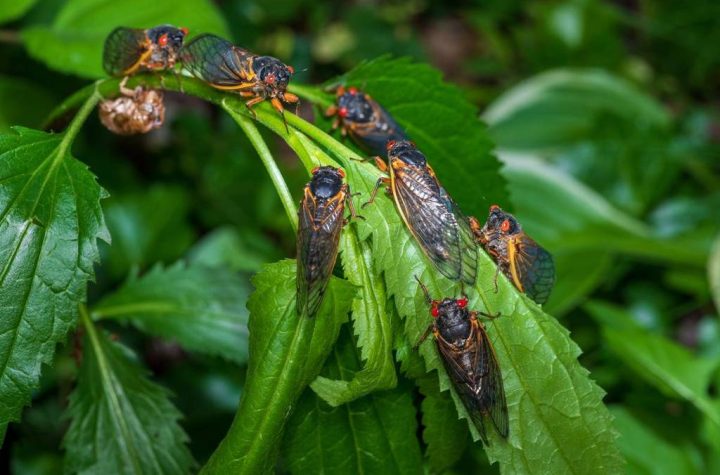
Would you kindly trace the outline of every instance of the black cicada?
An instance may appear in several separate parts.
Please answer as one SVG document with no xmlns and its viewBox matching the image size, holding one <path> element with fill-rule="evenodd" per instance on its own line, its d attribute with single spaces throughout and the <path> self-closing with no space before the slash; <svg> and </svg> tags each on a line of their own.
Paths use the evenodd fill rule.
<svg viewBox="0 0 720 475">
<path fill-rule="evenodd" d="M 297 311 L 300 315 L 313 316 L 321 304 L 328 281 L 332 273 L 337 255 L 341 230 L 346 222 L 344 215 L 346 202 L 353 218 L 357 217 L 352 202 L 348 184 L 342 183 L 345 176 L 344 170 L 328 166 L 312 169 L 312 180 L 305 186 L 304 195 L 298 214 L 299 227 L 297 238 Z"/>
<path fill-rule="evenodd" d="M 489 218 L 481 229 L 479 223 L 475 218 L 471 218 L 471 225 L 478 241 L 497 263 L 498 267 L 513 283 L 518 289 L 540 304 L 545 303 L 548 299 L 555 281 L 555 270 L 552 256 L 543 248 L 523 231 L 521 226 L 514 216 L 505 212 L 498 205 L 490 206 Z"/>
<path fill-rule="evenodd" d="M 346 89 L 341 86 L 336 91 L 336 104 L 326 109 L 326 116 L 334 116 L 333 129 L 340 127 L 343 136 L 349 134 L 358 145 L 367 151 L 380 155 L 384 154 L 386 150 L 386 143 L 390 140 L 406 140 L 407 137 L 402 129 L 384 108 L 368 95 L 354 87 Z"/>
<path fill-rule="evenodd" d="M 234 45 L 228 41 L 212 34 L 204 34 L 197 37 L 186 45 L 181 52 L 183 64 L 192 74 L 217 89 L 235 91 L 244 97 L 253 97 L 245 104 L 250 107 L 269 98 L 276 110 L 282 115 L 284 111 L 283 103 L 297 103 L 300 99 L 295 95 L 285 91 L 294 72 L 293 68 L 270 56 L 259 56 Z"/>
<path fill-rule="evenodd" d="M 479 312 L 467 310 L 468 300 L 464 295 L 458 299 L 446 298 L 440 301 L 432 299 L 426 287 L 418 280 L 427 302 L 431 307 L 430 312 L 434 320 L 416 346 L 422 342 L 432 330 L 437 347 L 447 372 L 464 404 L 472 418 L 484 442 L 487 443 L 486 420 L 490 419 L 497 431 L 503 438 L 507 438 L 509 431 L 508 413 L 502 377 L 495 352 L 484 327 L 478 319 Z"/>
<path fill-rule="evenodd" d="M 445 277 L 472 285 L 475 281 L 477 269 L 477 248 L 469 223 L 456 204 L 440 184 L 425 157 L 411 141 L 388 141 L 387 152 L 390 163 L 389 167 L 383 160 L 376 158 L 376 162 L 382 171 L 389 171 L 389 178 L 379 178 L 369 200 L 365 205 L 374 201 L 380 185 L 384 183 L 395 202 L 400 215 L 426 255 Z"/>
<path fill-rule="evenodd" d="M 106 72 L 113 76 L 127 76 L 142 71 L 147 71 L 169 69 L 173 67 L 177 60 L 179 51 L 188 32 L 187 28 L 178 28 L 168 25 L 163 25 L 149 29 L 135 29 L 123 27 L 119 27 L 112 31 L 105 41 L 103 55 L 103 66 Z"/>
</svg>

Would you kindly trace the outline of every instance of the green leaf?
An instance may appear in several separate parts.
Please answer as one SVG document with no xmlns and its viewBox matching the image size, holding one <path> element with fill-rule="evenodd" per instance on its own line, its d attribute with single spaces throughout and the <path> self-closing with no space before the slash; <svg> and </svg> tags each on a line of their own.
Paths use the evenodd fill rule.
<svg viewBox="0 0 720 475">
<path fill-rule="evenodd" d="M 621 437 L 620 449 L 628 463 L 627 474 L 678 475 L 685 474 L 689 475 L 700 473 L 697 462 L 685 448 L 663 438 L 635 417 L 626 409 L 620 406 L 612 406 L 611 411 L 615 419 L 615 425 L 620 433 Z"/>
<path fill-rule="evenodd" d="M 291 473 L 324 473 L 333 474 L 368 473 L 399 474 L 422 473 L 422 459 L 416 434 L 417 430 L 416 412 L 412 400 L 410 388 L 406 383 L 397 389 L 372 393 L 367 396 L 337 407 L 330 407 L 310 391 L 306 391 L 298 403 L 298 407 L 289 422 L 283 445 L 288 468 Z M 355 345 L 348 331 L 343 331 L 339 340 L 327 361 L 323 373 L 327 378 L 356 380 L 360 365 Z"/>
<path fill-rule="evenodd" d="M 347 318 L 356 290 L 352 285 L 340 279 L 332 277 L 318 315 L 312 318 L 299 318 L 295 308 L 295 289 L 296 261 L 285 260 L 264 267 L 252 280 L 255 290 L 248 303 L 250 314 L 250 358 L 245 389 L 233 423 L 225 438 L 204 468 L 202 473 L 264 473 L 272 469 L 282 436 L 285 423 L 302 391 L 318 375 L 327 356 L 335 342 L 341 325 Z"/>
<path fill-rule="evenodd" d="M 0 23 L 5 23 L 19 18 L 27 12 L 38 0 L 0 0 Z"/>
<path fill-rule="evenodd" d="M 186 445 L 188 438 L 177 422 L 181 415 L 169 400 L 169 392 L 145 377 L 145 372 L 127 348 L 110 340 L 102 331 L 98 331 L 87 315 L 83 315 L 83 322 L 87 335 L 84 341 L 82 363 L 78 377 L 78 385 L 71 395 L 68 414 L 72 419 L 64 440 L 66 451 L 66 472 L 71 473 L 182 474 L 189 473 L 193 460 Z"/>
<path fill-rule="evenodd" d="M 713 374 L 720 363 L 720 358 L 710 359 L 695 356 L 686 349 L 661 336 L 649 333 L 634 322 L 631 314 L 621 308 L 598 301 L 588 303 L 584 307 L 587 312 L 603 326 L 603 338 L 611 351 L 624 361 L 638 376 L 668 396 L 687 400 L 716 424 L 720 426 L 720 413 L 713 407 L 708 394 L 708 388 Z"/>
<path fill-rule="evenodd" d="M 708 260 L 708 278 L 710 285 L 711 291 L 715 304 L 715 309 L 720 309 L 720 235 L 718 235 L 714 242 L 711 254 Z"/>
<path fill-rule="evenodd" d="M 222 356 L 243 365 L 246 361 L 248 340 L 246 300 L 249 293 L 248 284 L 236 274 L 221 268 L 213 268 L 197 265 L 189 267 L 180 262 L 168 268 L 157 266 L 142 277 L 128 282 L 114 293 L 105 297 L 93 308 L 92 316 L 97 319 L 113 319 L 130 322 L 146 333 L 178 341 L 185 349 Z"/>
<path fill-rule="evenodd" d="M 12 125 L 20 125 L 28 127 L 39 127 L 46 114 L 50 111 L 54 104 L 52 96 L 45 89 L 22 78 L 0 75 L 0 102 L 3 106 L 0 110 L 0 132 L 9 133 Z M 2 6 L 0 6 L 0 12 L 2 12 Z"/>
<path fill-rule="evenodd" d="M 544 311 L 557 317 L 563 316 L 585 300 L 594 290 L 606 280 L 611 270 L 614 259 L 611 253 L 600 250 L 594 250 L 570 252 L 552 252 L 556 270 L 556 282 L 549 299 L 543 306 Z"/>
<path fill-rule="evenodd" d="M 660 104 L 626 81 L 600 70 L 580 70 L 560 69 L 535 76 L 514 87 L 499 97 L 482 115 L 490 125 L 489 130 L 490 135 L 500 148 L 519 150 L 536 150 L 563 146 L 596 135 L 598 125 L 609 117 L 636 127 L 664 129 L 670 125 L 670 117 Z"/>
<path fill-rule="evenodd" d="M 129 0 L 118 2 L 103 0 L 69 0 L 64 5 L 50 26 L 35 26 L 22 31 L 22 38 L 31 56 L 58 71 L 92 79 L 107 76 L 102 67 L 102 52 L 105 38 L 116 26 L 124 26 L 136 28 L 148 28 L 163 24 L 170 24 L 187 27 L 190 31 L 191 36 L 202 33 L 215 33 L 225 37 L 229 36 L 226 24 L 215 5 L 210 0 L 157 0 L 149 3 L 142 0 Z"/>
<path fill-rule="evenodd" d="M 395 59 L 383 57 L 361 64 L 334 83 L 342 81 L 346 84 L 361 87 L 389 111 L 428 158 L 441 182 L 459 205 L 469 213 L 486 213 L 491 203 L 508 204 L 506 183 L 499 174 L 500 164 L 491 152 L 492 144 L 487 135 L 484 124 L 478 120 L 478 111 L 466 100 L 459 87 L 442 81 L 442 73 L 426 64 L 414 63 L 409 58 Z"/>
<path fill-rule="evenodd" d="M 188 260 L 192 263 L 196 263 L 212 267 L 227 267 L 231 270 L 249 272 L 256 272 L 260 269 L 262 264 L 276 259 L 278 253 L 267 240 L 266 236 L 254 230 L 242 230 L 242 232 L 230 227 L 221 227 L 211 232 L 205 236 L 192 247 L 188 253 Z"/>
<path fill-rule="evenodd" d="M 193 233 L 187 218 L 189 205 L 189 198 L 187 192 L 181 188 L 156 185 L 145 191 L 114 196 L 103 203 L 108 227 L 112 236 L 113 246 L 103 249 L 107 254 L 103 256 L 104 268 L 114 277 L 124 277 L 131 269 L 142 268 L 159 261 L 168 262 L 178 259 L 192 243 Z"/>
<path fill-rule="evenodd" d="M 386 297 L 384 285 L 380 277 L 375 274 L 372 265 L 372 255 L 370 247 L 367 243 L 358 241 L 354 230 L 346 228 L 342 237 L 342 260 L 344 272 L 350 282 L 361 289 L 352 304 L 353 328 L 358 337 L 358 344 L 365 364 L 362 370 L 356 373 L 351 381 L 333 380 L 320 376 L 310 386 L 320 397 L 333 406 L 338 406 L 377 390 L 396 387 L 397 381 L 392 353 L 393 340 L 391 319 L 386 309 Z"/>
<path fill-rule="evenodd" d="M 494 293 L 495 264 L 481 252 L 477 284 L 473 292 L 469 292 L 472 308 L 492 313 L 500 312 L 503 316 L 486 325 L 496 350 L 504 379 L 510 417 L 510 436 L 507 442 L 500 440 L 494 433 L 490 434 L 492 444 L 487 450 L 490 460 L 499 462 L 502 470 L 508 473 L 536 471 L 546 473 L 603 471 L 612 472 L 621 470 L 622 461 L 615 445 L 610 415 L 602 402 L 603 391 L 588 377 L 588 373 L 576 360 L 581 351 L 570 339 L 567 331 L 525 296 L 521 294 L 501 275 L 498 279 L 498 293 Z M 393 296 L 399 313 L 405 320 L 405 332 L 410 342 L 416 342 L 430 323 L 429 309 L 413 276 L 419 276 L 435 298 L 458 295 L 460 288 L 437 274 L 427 262 L 403 224 L 391 201 L 385 196 L 379 196 L 375 203 L 362 210 L 368 221 L 357 222 L 361 240 L 372 235 L 374 263 L 383 272 L 389 296 Z M 379 173 L 370 164 L 348 161 L 346 166 L 352 190 L 367 196 Z M 452 386 L 433 343 L 429 340 L 419 348 L 429 371 L 437 370 L 443 392 Z M 458 413 L 467 418 L 467 412 L 455 392 L 450 390 Z M 469 426 L 474 437 L 479 437 L 474 426 Z"/>
<path fill-rule="evenodd" d="M 99 201 L 106 195 L 86 166 L 72 157 L 69 150 L 75 130 L 58 135 L 17 127 L 11 134 L 0 134 L 0 265 L 0 337 L 0 433 L 8 423 L 18 419 L 22 407 L 29 401 L 31 391 L 38 385 L 42 363 L 51 363 L 57 342 L 63 341 L 76 321 L 78 303 L 85 300 L 87 280 L 93 278 L 93 265 L 98 259 L 97 238 L 109 241 Z M 87 113 L 95 103 L 90 100 L 82 113 Z"/>
</svg>

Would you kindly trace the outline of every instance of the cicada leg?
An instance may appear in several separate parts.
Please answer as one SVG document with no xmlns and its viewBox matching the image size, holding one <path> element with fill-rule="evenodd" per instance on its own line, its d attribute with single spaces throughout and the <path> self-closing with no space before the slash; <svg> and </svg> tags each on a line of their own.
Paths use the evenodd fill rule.
<svg viewBox="0 0 720 475">
<path fill-rule="evenodd" d="M 257 104 L 265 100 L 265 98 L 261 96 L 257 96 L 250 100 L 245 103 L 245 104 L 247 108 L 252 114 L 254 119 L 257 119 L 256 113 L 252 110 L 252 107 Z M 256 94 L 250 93 L 242 93 L 241 91 L 241 95 L 246 97 L 245 94 L 250 94 L 254 96 Z"/>
<path fill-rule="evenodd" d="M 482 242 L 481 233 L 481 226 L 479 222 L 476 218 L 471 216 L 469 219 L 470 228 L 475 236 L 477 241 Z"/>
<path fill-rule="evenodd" d="M 390 178 L 384 177 L 380 177 L 377 181 L 371 193 L 370 199 L 361 206 L 361 209 L 363 209 L 369 204 L 373 203 L 376 197 L 378 191 L 381 185 L 389 186 L 391 181 L 390 182 Z"/>
<path fill-rule="evenodd" d="M 136 91 L 127 87 L 126 86 L 127 83 L 130 77 L 129 76 L 125 76 L 122 80 L 119 85 L 119 89 L 120 93 L 128 97 L 134 97 Z"/>
<path fill-rule="evenodd" d="M 286 132 L 287 133 L 289 134 L 289 130 L 286 119 L 284 113 L 284 108 L 281 102 L 276 96 L 271 99 L 271 103 L 274 109 L 279 112 L 283 120 Z"/>
<path fill-rule="evenodd" d="M 344 224 L 348 224 L 352 219 L 358 219 L 367 220 L 364 216 L 357 214 L 352 200 L 353 195 L 350 191 L 349 185 L 345 185 L 347 186 L 347 191 L 346 200 L 348 208 L 350 211 L 350 219 L 346 218 L 344 221 Z M 359 193 L 355 194 L 359 196 Z"/>
<path fill-rule="evenodd" d="M 477 316 L 479 315 L 486 318 L 490 320 L 493 320 L 502 316 L 501 312 L 497 312 L 496 314 L 492 314 L 484 312 L 476 311 L 472 311 L 470 312 L 471 320 L 475 319 L 475 322 L 479 324 Z"/>
<path fill-rule="evenodd" d="M 420 338 L 413 346 L 413 350 L 417 351 L 417 350 L 422 343 L 426 340 L 429 335 L 434 329 L 434 325 L 430 324 L 424 332 Z"/>
</svg>

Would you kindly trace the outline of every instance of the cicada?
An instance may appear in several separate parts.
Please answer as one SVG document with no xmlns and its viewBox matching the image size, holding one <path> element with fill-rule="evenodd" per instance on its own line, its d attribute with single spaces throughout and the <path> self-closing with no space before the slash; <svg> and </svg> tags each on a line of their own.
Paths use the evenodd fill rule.
<svg viewBox="0 0 720 475">
<path fill-rule="evenodd" d="M 139 86 L 134 89 L 125 88 L 125 80 L 120 85 L 121 96 L 116 98 L 102 101 L 99 105 L 99 116 L 103 125 L 115 134 L 124 135 L 144 134 L 161 126 L 164 122 L 165 110 L 162 91 L 147 89 Z"/>
<path fill-rule="evenodd" d="M 319 308 L 336 261 L 341 231 L 347 221 L 344 217 L 345 204 L 349 208 L 352 218 L 358 217 L 354 209 L 348 184 L 342 183 L 345 176 L 344 170 L 328 166 L 312 169 L 312 180 L 305 186 L 304 195 L 298 214 L 299 228 L 297 238 L 297 313 L 301 315 L 313 316 Z"/>
<path fill-rule="evenodd" d="M 433 300 L 425 286 L 418 280 L 430 308 L 430 312 L 434 320 L 416 346 L 417 348 L 432 331 L 441 358 L 458 394 L 472 418 L 484 442 L 487 443 L 486 421 L 489 419 L 502 438 L 508 437 L 509 429 L 508 411 L 501 372 L 494 349 L 483 325 L 478 319 L 480 312 L 468 310 L 468 298 L 464 295 L 457 299 L 446 298 L 442 300 Z"/>
<path fill-rule="evenodd" d="M 361 147 L 367 151 L 380 155 L 385 153 L 386 143 L 390 140 L 406 140 L 407 137 L 402 129 L 385 109 L 369 95 L 353 87 L 346 89 L 341 85 L 336 91 L 336 105 L 330 106 L 326 111 L 326 117 L 334 116 L 333 129 L 340 127 L 343 136 L 348 135 Z"/>
<path fill-rule="evenodd" d="M 188 32 L 187 28 L 178 28 L 168 25 L 164 25 L 148 29 L 136 29 L 124 27 L 119 27 L 112 31 L 105 41 L 103 55 L 103 66 L 106 72 L 113 76 L 128 76 L 137 72 L 169 69 L 174 66 L 178 58 L 178 54 L 183 44 L 184 39 Z"/>
<path fill-rule="evenodd" d="M 300 99 L 295 95 L 286 91 L 289 82 L 294 72 L 293 68 L 270 56 L 259 56 L 232 44 L 228 41 L 212 34 L 203 34 L 188 43 L 180 52 L 184 67 L 195 76 L 217 89 L 235 91 L 244 97 L 252 97 L 246 104 L 248 108 L 269 98 L 273 107 L 284 117 L 283 103 L 297 103 Z"/>
<path fill-rule="evenodd" d="M 389 165 L 377 156 L 375 160 L 380 169 L 389 173 L 389 177 L 381 177 L 377 182 L 369 200 L 364 206 L 373 202 L 380 186 L 385 185 L 406 225 L 428 258 L 445 277 L 472 285 L 475 281 L 477 269 L 477 249 L 473 234 L 468 221 L 459 208 L 439 182 L 424 156 L 412 142 L 403 140 L 387 142 Z"/>
<path fill-rule="evenodd" d="M 516 218 L 510 214 L 505 212 L 498 205 L 492 205 L 489 212 L 489 216 L 484 226 L 480 227 L 479 223 L 475 218 L 471 218 L 471 226 L 479 243 L 483 246 L 498 265 L 498 271 L 502 271 L 513 283 L 518 289 L 540 304 L 545 303 L 548 299 L 555 281 L 555 269 L 552 257 L 547 251 L 525 233 Z"/>
</svg>

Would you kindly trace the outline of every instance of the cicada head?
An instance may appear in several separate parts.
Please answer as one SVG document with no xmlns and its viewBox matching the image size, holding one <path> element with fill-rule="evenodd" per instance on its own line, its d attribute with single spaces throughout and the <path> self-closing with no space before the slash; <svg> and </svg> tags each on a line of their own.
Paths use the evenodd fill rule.
<svg viewBox="0 0 720 475">
<path fill-rule="evenodd" d="M 265 87 L 268 97 L 274 97 L 281 96 L 285 91 L 294 71 L 292 67 L 286 65 L 276 58 L 269 56 L 258 56 L 253 59 L 252 66 L 254 72 Z"/>
<path fill-rule="evenodd" d="M 511 236 L 522 232 L 522 228 L 520 224 L 514 216 L 504 211 L 497 205 L 492 205 L 490 208 L 489 215 L 487 220 L 481 231 L 486 236 L 490 234 L 504 236 Z"/>
<path fill-rule="evenodd" d="M 399 160 L 409 165 L 423 168 L 427 166 L 427 160 L 423 153 L 419 151 L 413 142 L 406 140 L 389 140 L 386 145 L 388 157 L 390 159 L 391 163 L 396 160 Z"/>
<path fill-rule="evenodd" d="M 468 301 L 466 295 L 456 299 L 446 298 L 440 301 L 432 301 L 430 313 L 436 320 L 435 324 L 438 330 L 444 339 L 449 342 L 455 342 L 466 339 L 469 335 L 471 331 L 470 313 L 467 307 Z"/>
<path fill-rule="evenodd" d="M 184 42 L 184 39 L 188 32 L 187 28 L 178 28 L 168 25 L 163 25 L 147 30 L 147 34 L 148 38 L 155 46 L 161 50 L 166 51 L 168 55 L 173 56 L 177 55 Z"/>
<path fill-rule="evenodd" d="M 330 166 L 316 167 L 312 172 L 313 176 L 309 184 L 310 189 L 314 196 L 323 199 L 328 199 L 338 194 L 343 184 L 344 172 L 340 169 Z"/>
<path fill-rule="evenodd" d="M 368 96 L 354 87 L 347 88 L 339 88 L 336 101 L 337 103 L 337 114 L 345 121 L 356 123 L 368 123 L 374 120 L 374 108 Z"/>
</svg>

